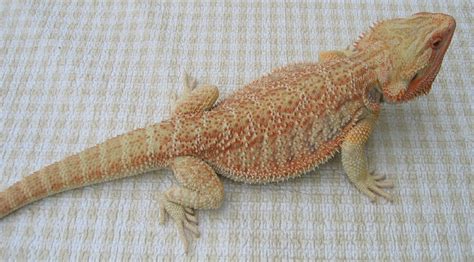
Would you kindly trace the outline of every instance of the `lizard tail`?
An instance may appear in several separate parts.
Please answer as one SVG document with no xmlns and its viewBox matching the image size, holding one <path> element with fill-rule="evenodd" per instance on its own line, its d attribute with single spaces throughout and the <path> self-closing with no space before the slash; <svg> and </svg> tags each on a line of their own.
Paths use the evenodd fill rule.
<svg viewBox="0 0 474 262">
<path fill-rule="evenodd" d="M 138 129 L 117 137 L 113 138 L 79 153 L 68 157 L 63 160 L 47 166 L 25 177 L 0 193 L 0 218 L 4 217 L 23 206 L 51 195 L 68 190 L 102 182 L 135 175 L 167 166 L 166 153 L 167 143 L 169 136 L 167 124 L 161 123 L 144 129 Z"/>
</svg>

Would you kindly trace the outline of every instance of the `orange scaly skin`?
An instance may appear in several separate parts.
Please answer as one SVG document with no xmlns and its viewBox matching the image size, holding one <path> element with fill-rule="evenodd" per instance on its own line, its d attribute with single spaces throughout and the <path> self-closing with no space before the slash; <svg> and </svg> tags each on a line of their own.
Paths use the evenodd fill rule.
<svg viewBox="0 0 474 262">
<path fill-rule="evenodd" d="M 48 166 L 26 177 L 0 193 L 0 218 L 27 204 L 50 195 L 70 189 L 167 167 L 172 169 L 180 185 L 172 187 L 160 197 L 161 223 L 169 214 L 174 220 L 186 251 L 188 247 L 185 229 L 199 237 L 194 209 L 210 209 L 220 207 L 224 197 L 224 188 L 217 175 L 221 174 L 234 180 L 249 183 L 261 183 L 279 181 L 298 176 L 315 168 L 329 159 L 337 152 L 341 150 L 343 167 L 351 181 L 362 192 L 375 201 L 377 195 L 392 199 L 383 189 L 394 186 L 392 182 L 381 176 L 369 174 L 364 147 L 377 119 L 382 102 L 404 102 L 428 92 L 438 71 L 455 29 L 455 22 L 452 17 L 442 14 L 420 13 L 407 18 L 387 20 L 376 24 L 354 44 L 352 49 L 320 53 L 320 63 L 301 63 L 279 68 L 247 85 L 232 96 L 215 105 L 218 95 L 217 87 L 206 85 L 196 87 L 186 77 L 186 92 L 177 102 L 173 117 L 166 121 L 113 138 L 103 143 Z"/>
</svg>

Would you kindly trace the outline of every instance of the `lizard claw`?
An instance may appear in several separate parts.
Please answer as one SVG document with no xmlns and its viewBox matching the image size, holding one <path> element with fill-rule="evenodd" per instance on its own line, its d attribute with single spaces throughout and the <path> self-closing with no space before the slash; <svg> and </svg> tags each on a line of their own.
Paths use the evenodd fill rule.
<svg viewBox="0 0 474 262">
<path fill-rule="evenodd" d="M 391 194 L 388 193 L 383 190 L 385 188 L 393 188 L 394 184 L 393 180 L 388 179 L 383 175 L 374 175 L 374 172 L 371 172 L 366 178 L 366 179 L 355 182 L 355 186 L 363 193 L 366 195 L 374 202 L 377 200 L 377 196 L 381 196 L 391 202 L 393 202 L 393 198 Z"/>
<path fill-rule="evenodd" d="M 185 233 L 186 230 L 190 232 L 197 238 L 200 236 L 200 233 L 197 225 L 198 223 L 196 215 L 194 213 L 193 209 L 182 206 L 176 203 L 169 201 L 164 195 L 160 199 L 160 224 L 164 223 L 168 215 L 173 219 L 176 225 L 178 231 L 178 235 L 181 240 L 183 244 L 185 253 L 189 252 L 188 251 L 189 243 Z"/>
</svg>

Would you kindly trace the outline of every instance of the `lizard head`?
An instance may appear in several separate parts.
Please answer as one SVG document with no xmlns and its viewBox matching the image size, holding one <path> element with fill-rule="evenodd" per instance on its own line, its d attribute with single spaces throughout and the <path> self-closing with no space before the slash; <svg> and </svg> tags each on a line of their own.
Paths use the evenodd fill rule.
<svg viewBox="0 0 474 262">
<path fill-rule="evenodd" d="M 428 93 L 434 80 L 440 69 L 443 58 L 450 44 L 456 25 L 455 20 L 450 15 L 435 13 L 417 13 L 410 17 L 406 18 L 388 20 L 377 23 L 371 27 L 370 32 L 362 35 L 359 41 L 354 44 L 356 50 L 361 50 L 375 46 L 379 46 L 387 53 L 388 61 L 379 68 L 378 75 L 381 90 L 385 101 L 394 103 L 399 102 L 403 102 Z"/>
</svg>

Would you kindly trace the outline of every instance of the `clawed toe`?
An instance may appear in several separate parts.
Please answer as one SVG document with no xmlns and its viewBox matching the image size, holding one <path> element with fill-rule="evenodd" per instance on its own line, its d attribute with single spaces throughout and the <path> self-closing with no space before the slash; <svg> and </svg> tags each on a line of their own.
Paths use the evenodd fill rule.
<svg viewBox="0 0 474 262">
<path fill-rule="evenodd" d="M 379 180 L 383 180 L 387 177 L 384 175 L 375 175 L 375 171 L 372 171 L 371 173 L 371 177 L 372 176 L 374 180 L 379 181 Z"/>
<path fill-rule="evenodd" d="M 184 247 L 184 251 L 187 253 L 189 245 L 188 239 L 186 238 L 185 229 L 192 233 L 197 239 L 200 235 L 200 233 L 197 225 L 198 221 L 193 209 L 179 205 L 170 201 L 163 195 L 160 199 L 160 224 L 163 224 L 165 221 L 167 216 L 170 216 L 174 221 L 177 227 L 178 235 L 182 242 Z"/>
<path fill-rule="evenodd" d="M 367 186 L 371 191 L 378 195 L 383 197 L 389 201 L 393 201 L 392 195 L 386 192 L 380 187 L 375 184 L 371 184 Z"/>
<path fill-rule="evenodd" d="M 188 207 L 184 207 L 185 211 L 188 213 L 192 215 L 193 213 L 194 215 L 194 210 Z"/>
<path fill-rule="evenodd" d="M 200 232 L 198 228 L 197 224 L 193 224 L 192 222 L 184 222 L 184 226 L 191 232 L 193 233 L 196 238 L 199 238 L 200 236 Z"/>
<path fill-rule="evenodd" d="M 186 213 L 185 215 L 188 221 L 192 222 L 196 224 L 198 223 L 197 217 L 194 215 L 193 215 Z"/>
<path fill-rule="evenodd" d="M 376 185 L 381 188 L 392 188 L 394 187 L 394 183 L 393 180 L 389 179 L 382 181 L 376 181 L 375 184 Z"/>
<path fill-rule="evenodd" d="M 393 180 L 387 179 L 385 175 L 375 175 L 373 171 L 371 174 L 366 177 L 364 181 L 359 181 L 355 184 L 358 189 L 367 196 L 374 202 L 377 200 L 377 196 L 380 196 L 392 202 L 393 200 L 392 195 L 384 191 L 385 188 L 393 188 L 394 184 Z"/>
</svg>

